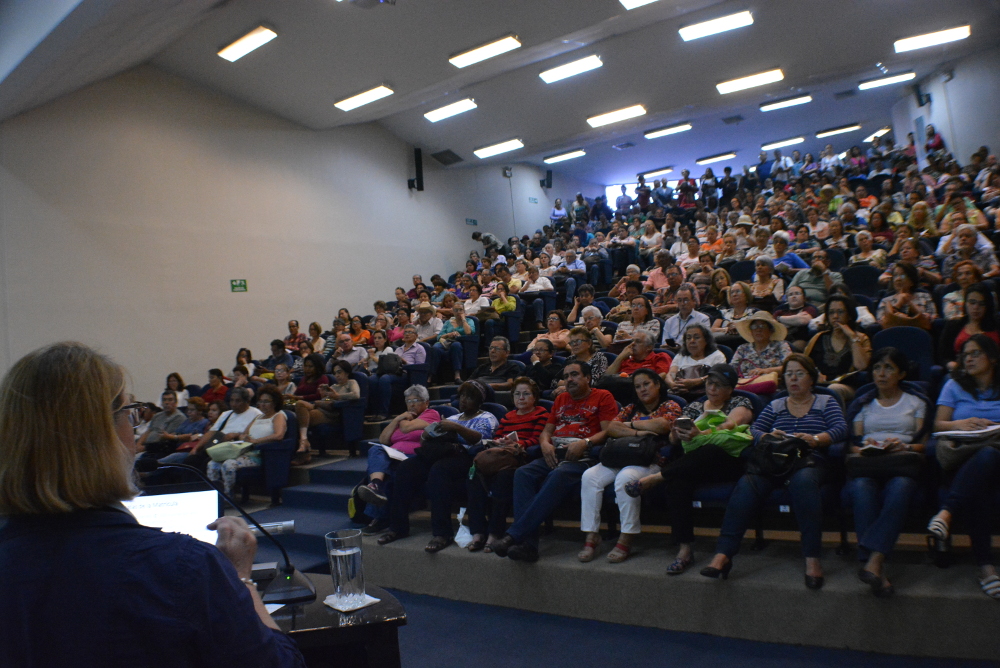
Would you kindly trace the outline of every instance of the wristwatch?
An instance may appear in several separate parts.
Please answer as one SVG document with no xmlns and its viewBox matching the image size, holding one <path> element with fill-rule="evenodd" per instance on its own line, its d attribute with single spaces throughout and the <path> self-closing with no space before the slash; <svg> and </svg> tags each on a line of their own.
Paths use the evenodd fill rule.
<svg viewBox="0 0 1000 668">
<path fill-rule="evenodd" d="M 588 447 L 592 446 L 591 445 L 591 441 L 589 438 L 585 438 L 584 440 Z"/>
</svg>

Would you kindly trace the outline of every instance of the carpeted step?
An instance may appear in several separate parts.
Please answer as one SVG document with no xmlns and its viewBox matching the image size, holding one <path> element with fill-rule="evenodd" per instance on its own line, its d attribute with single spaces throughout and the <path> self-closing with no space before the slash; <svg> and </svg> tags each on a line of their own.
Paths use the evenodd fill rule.
<svg viewBox="0 0 1000 668">
<path fill-rule="evenodd" d="M 298 508 L 345 512 L 347 507 L 347 503 L 355 484 L 348 484 L 336 485 L 316 483 L 307 484 L 285 489 L 282 496 L 283 500 L 283 507 L 289 506 Z"/>
<path fill-rule="evenodd" d="M 335 462 L 311 469 L 309 483 L 336 485 L 349 485 L 353 487 L 365 476 L 367 468 L 367 459 L 363 457 L 356 457 Z"/>
</svg>

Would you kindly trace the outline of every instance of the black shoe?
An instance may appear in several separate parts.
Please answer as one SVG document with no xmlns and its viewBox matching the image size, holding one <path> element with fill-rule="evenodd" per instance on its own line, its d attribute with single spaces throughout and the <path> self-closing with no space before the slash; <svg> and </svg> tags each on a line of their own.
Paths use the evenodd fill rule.
<svg viewBox="0 0 1000 668">
<path fill-rule="evenodd" d="M 874 595 L 879 598 L 888 598 L 894 594 L 894 588 L 891 583 L 883 584 L 882 578 L 863 568 L 858 571 L 858 576 L 860 580 L 871 588 Z"/>
<path fill-rule="evenodd" d="M 823 576 L 815 576 L 805 575 L 805 586 L 812 590 L 818 590 L 822 588 L 825 581 Z"/>
<path fill-rule="evenodd" d="M 700 571 L 701 576 L 717 579 L 727 580 L 733 564 L 732 560 L 730 560 L 721 568 L 717 568 L 709 566 Z"/>
<path fill-rule="evenodd" d="M 359 497 L 368 504 L 379 507 L 385 506 L 388 500 L 384 492 L 384 487 L 381 481 L 372 481 L 367 485 L 359 486 L 358 491 Z"/>
<path fill-rule="evenodd" d="M 454 543 L 453 538 L 449 537 L 434 536 L 431 540 L 425 547 L 425 552 L 432 553 L 436 553 L 444 549 Z"/>
<path fill-rule="evenodd" d="M 508 534 L 504 534 L 504 536 L 493 545 L 493 552 L 500 557 L 507 557 L 509 549 L 516 543 L 513 538 Z"/>
<path fill-rule="evenodd" d="M 538 550 L 534 547 L 530 545 L 522 543 L 517 545 L 511 546 L 507 552 L 507 556 L 511 559 L 517 561 L 523 561 L 529 563 L 537 562 L 539 558 Z"/>
<path fill-rule="evenodd" d="M 385 545 L 395 541 L 399 539 L 407 537 L 408 534 L 401 534 L 391 530 L 390 530 L 380 536 L 377 541 L 379 545 Z"/>
<path fill-rule="evenodd" d="M 366 526 L 362 530 L 363 535 L 369 536 L 378 534 L 388 529 L 389 523 L 387 519 L 374 519 Z"/>
</svg>

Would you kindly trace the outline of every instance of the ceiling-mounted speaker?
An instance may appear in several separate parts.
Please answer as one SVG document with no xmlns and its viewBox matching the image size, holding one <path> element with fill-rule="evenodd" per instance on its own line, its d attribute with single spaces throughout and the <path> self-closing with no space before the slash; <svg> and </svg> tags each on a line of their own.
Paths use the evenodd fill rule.
<svg viewBox="0 0 1000 668">
<path fill-rule="evenodd" d="M 416 178 L 408 180 L 408 188 L 412 190 L 423 191 L 424 189 L 422 155 L 422 151 L 419 147 L 414 149 L 415 177 Z"/>
<path fill-rule="evenodd" d="M 552 187 L 552 170 L 547 170 L 545 178 L 540 180 L 540 185 L 542 188 L 551 189 Z"/>
</svg>

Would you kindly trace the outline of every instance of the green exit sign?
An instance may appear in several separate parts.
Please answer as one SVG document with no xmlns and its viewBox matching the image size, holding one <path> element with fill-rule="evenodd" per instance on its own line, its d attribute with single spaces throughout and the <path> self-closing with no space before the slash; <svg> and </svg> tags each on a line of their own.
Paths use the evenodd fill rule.
<svg viewBox="0 0 1000 668">
<path fill-rule="evenodd" d="M 535 197 L 529 197 L 528 199 L 529 203 L 536 204 L 538 203 L 538 199 Z"/>
<path fill-rule="evenodd" d="M 230 282 L 231 288 L 231 292 L 247 292 L 247 283 L 246 279 L 232 279 Z"/>
<path fill-rule="evenodd" d="M 478 225 L 478 221 L 476 219 L 466 218 L 465 221 L 467 225 L 477 226 Z"/>
</svg>

